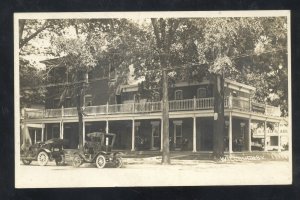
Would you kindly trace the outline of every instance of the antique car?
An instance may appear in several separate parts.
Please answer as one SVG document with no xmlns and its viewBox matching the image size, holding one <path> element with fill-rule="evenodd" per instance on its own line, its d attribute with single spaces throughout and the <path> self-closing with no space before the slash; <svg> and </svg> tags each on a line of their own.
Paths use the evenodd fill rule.
<svg viewBox="0 0 300 200">
<path fill-rule="evenodd" d="M 28 165 L 33 161 L 37 161 L 40 166 L 45 166 L 50 161 L 51 161 L 55 160 L 56 164 L 56 165 L 61 166 L 59 165 L 64 165 L 65 161 L 65 157 L 63 149 L 63 145 L 67 144 L 67 140 L 65 140 L 57 138 L 53 138 L 44 142 L 38 142 L 32 145 L 22 145 L 21 150 L 21 159 L 23 163 L 23 164 Z"/>
<path fill-rule="evenodd" d="M 111 165 L 117 168 L 120 168 L 123 164 L 120 152 L 112 152 L 112 147 L 114 143 L 116 135 L 112 133 L 92 132 L 94 133 L 91 133 L 87 134 L 87 140 L 85 144 L 82 149 L 80 149 L 73 154 L 73 166 L 78 168 L 81 164 L 86 163 L 95 163 L 98 168 L 103 168 L 107 165 Z"/>
</svg>

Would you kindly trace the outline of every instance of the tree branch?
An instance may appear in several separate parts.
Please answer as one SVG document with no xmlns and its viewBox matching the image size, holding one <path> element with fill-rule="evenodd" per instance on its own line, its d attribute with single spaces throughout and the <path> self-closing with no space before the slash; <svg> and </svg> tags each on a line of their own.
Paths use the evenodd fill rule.
<svg viewBox="0 0 300 200">
<path fill-rule="evenodd" d="M 41 28 L 40 28 L 35 32 L 31 35 L 24 39 L 21 39 L 20 43 L 19 44 L 19 48 L 21 48 L 26 44 L 32 39 L 35 37 L 44 30 L 48 28 L 49 27 L 51 26 L 47 23 L 49 22 L 47 20 L 42 26 Z"/>
</svg>

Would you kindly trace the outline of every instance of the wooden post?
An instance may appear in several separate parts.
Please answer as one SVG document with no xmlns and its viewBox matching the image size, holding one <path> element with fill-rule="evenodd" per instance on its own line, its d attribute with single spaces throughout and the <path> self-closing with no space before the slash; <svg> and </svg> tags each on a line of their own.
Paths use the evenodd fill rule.
<svg viewBox="0 0 300 200">
<path fill-rule="evenodd" d="M 83 132 L 82 136 L 83 138 L 82 137 L 83 145 L 85 144 L 85 122 L 83 118 L 82 124 L 83 122 L 83 128 L 82 130 Z"/>
<path fill-rule="evenodd" d="M 251 135 L 251 115 L 248 122 L 248 151 L 251 152 L 252 151 L 251 148 L 251 142 L 252 144 L 251 138 L 252 140 Z"/>
<path fill-rule="evenodd" d="M 229 141 L 229 147 L 228 151 L 230 155 L 232 152 L 232 113 L 230 110 L 229 115 L 229 125 L 228 129 L 229 133 L 228 135 Z"/>
<path fill-rule="evenodd" d="M 62 139 L 62 135 L 63 123 L 61 119 L 59 126 L 60 124 L 59 129 L 60 127 L 60 134 L 59 132 L 60 136 L 59 134 L 60 138 L 61 139 Z M 53 136 L 53 129 L 52 131 L 52 138 Z"/>
<path fill-rule="evenodd" d="M 193 101 L 193 109 L 196 110 L 196 96 L 194 96 Z"/>
<path fill-rule="evenodd" d="M 198 151 L 196 149 L 196 118 L 194 115 L 193 120 L 193 152 L 194 152 Z"/>
<path fill-rule="evenodd" d="M 278 152 L 281 152 L 281 137 L 280 128 L 280 124 L 278 121 Z"/>
<path fill-rule="evenodd" d="M 136 120 L 132 119 L 132 144 L 131 151 L 134 151 L 135 149 L 135 121 Z"/>
<path fill-rule="evenodd" d="M 162 153 L 163 147 L 163 119 L 161 119 L 161 128 L 160 132 L 161 142 L 161 146 L 160 150 Z"/>
<path fill-rule="evenodd" d="M 267 151 L 267 121 L 265 121 L 264 124 L 264 151 Z"/>
<path fill-rule="evenodd" d="M 62 105 L 61 110 L 61 116 L 63 119 L 64 113 L 64 107 Z"/>
<path fill-rule="evenodd" d="M 232 108 L 232 94 L 230 93 L 228 100 L 228 107 L 231 108 Z"/>
<path fill-rule="evenodd" d="M 107 115 L 109 110 L 108 109 L 108 103 L 107 101 L 106 108 L 106 113 Z"/>
<path fill-rule="evenodd" d="M 252 99 L 253 98 L 249 97 L 249 111 L 252 112 Z"/>
<path fill-rule="evenodd" d="M 36 129 L 35 127 L 34 136 L 34 143 L 36 143 Z"/>
<path fill-rule="evenodd" d="M 105 130 L 107 134 L 109 131 L 109 122 L 110 121 L 106 120 L 106 129 Z"/>
<path fill-rule="evenodd" d="M 41 140 L 43 143 L 44 139 L 44 128 L 45 126 L 43 122 L 42 124 L 41 136 Z"/>
</svg>

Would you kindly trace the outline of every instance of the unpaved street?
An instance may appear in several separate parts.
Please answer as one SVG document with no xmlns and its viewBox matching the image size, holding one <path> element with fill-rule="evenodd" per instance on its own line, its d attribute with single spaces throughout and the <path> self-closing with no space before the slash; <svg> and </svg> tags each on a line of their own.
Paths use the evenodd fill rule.
<svg viewBox="0 0 300 200">
<path fill-rule="evenodd" d="M 16 173 L 18 178 L 16 181 L 16 187 L 29 187 L 33 188 L 46 187 L 111 187 L 134 186 L 165 186 L 188 185 L 238 185 L 236 184 L 250 185 L 283 184 L 287 184 L 291 183 L 291 170 L 288 161 L 268 161 L 244 162 L 218 163 L 211 161 L 173 161 L 173 165 L 163 166 L 156 162 L 148 162 L 143 163 L 133 162 L 128 158 L 123 168 L 118 169 L 114 168 L 97 169 L 94 165 L 85 164 L 79 168 L 74 168 L 71 166 L 55 166 L 53 162 L 46 166 L 39 166 L 34 162 L 30 166 L 21 165 L 17 169 Z"/>
</svg>

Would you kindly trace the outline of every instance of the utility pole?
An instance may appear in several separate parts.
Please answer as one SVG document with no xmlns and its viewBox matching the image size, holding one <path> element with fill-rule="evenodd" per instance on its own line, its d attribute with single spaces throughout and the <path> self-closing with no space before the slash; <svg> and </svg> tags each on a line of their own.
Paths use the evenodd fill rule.
<svg viewBox="0 0 300 200">
<path fill-rule="evenodd" d="M 168 92 L 168 79 L 166 69 L 164 69 L 162 70 L 163 86 L 163 105 L 162 111 L 163 127 L 162 134 L 163 140 L 162 159 L 162 164 L 166 165 L 170 164 L 170 159 L 169 140 L 169 111 Z"/>
</svg>

